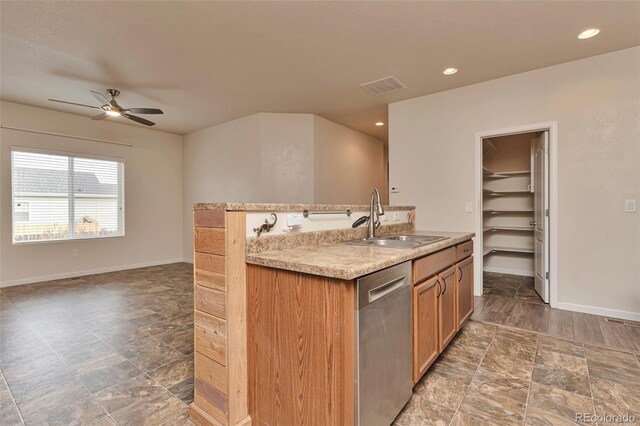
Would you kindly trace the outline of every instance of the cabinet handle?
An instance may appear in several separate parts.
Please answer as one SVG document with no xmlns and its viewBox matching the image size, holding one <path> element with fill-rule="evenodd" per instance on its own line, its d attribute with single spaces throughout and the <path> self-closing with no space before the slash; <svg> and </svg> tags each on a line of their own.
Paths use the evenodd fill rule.
<svg viewBox="0 0 640 426">
<path fill-rule="evenodd" d="M 461 282 L 462 276 L 462 270 L 459 266 L 458 268 L 459 272 L 458 282 Z"/>
<path fill-rule="evenodd" d="M 436 281 L 438 287 L 437 298 L 441 295 L 441 284 L 439 280 Z"/>
<path fill-rule="evenodd" d="M 445 294 L 447 289 L 447 285 L 445 277 L 443 275 L 442 280 L 444 284 L 444 292 L 443 290 L 442 295 L 444 295 Z"/>
</svg>

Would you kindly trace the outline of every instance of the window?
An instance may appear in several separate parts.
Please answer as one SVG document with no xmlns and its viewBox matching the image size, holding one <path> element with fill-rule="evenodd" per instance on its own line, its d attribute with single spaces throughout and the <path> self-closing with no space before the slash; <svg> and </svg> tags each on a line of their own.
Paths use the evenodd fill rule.
<svg viewBox="0 0 640 426">
<path fill-rule="evenodd" d="M 106 237 L 124 236 L 124 164 L 122 160 L 113 160 L 90 158 L 14 148 L 12 152 L 13 242 L 18 243 Z"/>
</svg>

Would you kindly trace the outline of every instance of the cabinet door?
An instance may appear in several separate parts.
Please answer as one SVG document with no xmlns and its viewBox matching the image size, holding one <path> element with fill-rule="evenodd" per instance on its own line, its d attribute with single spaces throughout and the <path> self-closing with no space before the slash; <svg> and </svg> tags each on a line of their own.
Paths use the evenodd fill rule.
<svg viewBox="0 0 640 426">
<path fill-rule="evenodd" d="M 438 275 L 442 290 L 438 298 L 439 330 L 439 351 L 442 352 L 455 335 L 457 331 L 457 314 L 456 310 L 457 304 L 457 292 L 456 267 L 455 265 L 442 272 Z"/>
<path fill-rule="evenodd" d="M 470 257 L 457 264 L 456 279 L 458 283 L 457 288 L 457 303 L 458 321 L 457 328 L 460 329 L 465 320 L 466 320 L 470 317 L 474 310 L 474 291 L 473 268 L 473 257 Z"/>
<path fill-rule="evenodd" d="M 414 335 L 413 342 L 413 374 L 414 384 L 418 381 L 437 357 L 439 353 L 438 328 L 438 298 L 439 286 L 438 276 L 434 277 L 418 285 L 413 288 L 413 331 Z"/>
</svg>

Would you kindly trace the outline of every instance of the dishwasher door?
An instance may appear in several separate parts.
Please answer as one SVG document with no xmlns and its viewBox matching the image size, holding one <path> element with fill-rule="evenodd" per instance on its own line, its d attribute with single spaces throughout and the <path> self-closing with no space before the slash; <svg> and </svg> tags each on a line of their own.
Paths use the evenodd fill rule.
<svg viewBox="0 0 640 426">
<path fill-rule="evenodd" d="M 363 426 L 389 426 L 412 395 L 412 301 L 411 262 L 406 262 L 358 279 L 357 334 L 356 411 L 356 424 Z"/>
</svg>

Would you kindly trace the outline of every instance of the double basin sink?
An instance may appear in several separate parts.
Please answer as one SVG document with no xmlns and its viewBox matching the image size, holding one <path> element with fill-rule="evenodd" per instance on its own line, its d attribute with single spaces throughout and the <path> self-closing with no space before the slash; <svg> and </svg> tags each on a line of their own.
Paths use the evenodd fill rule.
<svg viewBox="0 0 640 426">
<path fill-rule="evenodd" d="M 427 235 L 389 235 L 387 236 L 383 236 L 371 238 L 366 238 L 354 240 L 344 241 L 345 244 L 368 246 L 373 246 L 399 248 L 415 248 L 434 243 L 448 238 L 447 237 Z"/>
</svg>

